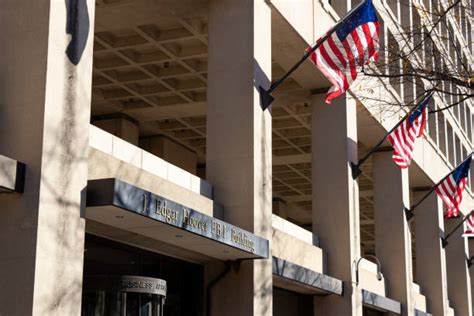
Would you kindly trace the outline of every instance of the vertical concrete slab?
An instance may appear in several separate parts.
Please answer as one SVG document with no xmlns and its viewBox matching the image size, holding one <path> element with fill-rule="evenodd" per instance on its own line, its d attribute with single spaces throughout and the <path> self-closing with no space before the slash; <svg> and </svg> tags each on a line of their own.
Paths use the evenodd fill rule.
<svg viewBox="0 0 474 316">
<path fill-rule="evenodd" d="M 196 174 L 197 168 L 197 159 L 198 161 L 197 153 L 171 139 L 167 137 L 162 135 L 147 137 L 140 139 L 140 147 L 176 166 L 185 170 L 193 174 Z"/>
<path fill-rule="evenodd" d="M 355 262 L 360 256 L 359 194 L 357 182 L 353 180 L 349 162 L 357 162 L 357 133 L 356 102 L 352 99 L 342 97 L 333 101 L 331 105 L 324 103 L 325 93 L 312 96 L 312 146 L 313 232 L 320 238 L 320 247 L 326 252 L 327 274 L 344 281 L 344 295 L 319 298 L 315 299 L 315 315 L 362 315 L 361 290 L 351 285 L 355 283 L 355 274 L 352 270 Z"/>
<path fill-rule="evenodd" d="M 87 180 L 87 156 L 90 114 L 90 100 L 92 73 L 92 46 L 95 1 L 49 1 L 6 0 L 2 2 L 0 13 L 0 37 L 8 40 L 8 45 L 4 45 L 0 58 L 0 152 L 8 156 L 25 162 L 27 166 L 24 194 L 18 196 L 4 195 L 0 197 L 0 287 L 0 315 L 80 315 L 84 242 L 84 220 L 81 215 L 81 208 Z"/>
<path fill-rule="evenodd" d="M 472 290 L 474 287 L 474 265 L 470 267 L 468 267 L 469 271 L 470 280 L 471 288 L 471 304 L 473 304 L 474 302 L 474 291 Z M 469 254 L 469 258 L 474 257 L 474 238 L 469 238 L 468 240 Z"/>
<path fill-rule="evenodd" d="M 378 152 L 373 155 L 374 204 L 375 220 L 375 253 L 381 262 L 382 269 L 386 282 L 386 296 L 402 303 L 402 315 L 414 315 L 414 299 L 412 291 L 413 276 L 412 271 L 411 233 L 403 210 L 404 206 L 410 207 L 409 192 L 408 171 L 400 169 L 392 160 L 392 152 Z"/>
<path fill-rule="evenodd" d="M 270 111 L 262 111 L 259 100 L 258 85 L 269 85 L 271 78 L 271 12 L 264 0 L 210 0 L 209 5 L 209 31 L 207 141 L 207 179 L 213 184 L 215 200 L 224 206 L 224 219 L 265 238 L 271 239 L 272 190 L 271 185 L 271 118 Z M 272 315 L 272 267 L 271 258 L 262 260 L 244 261 L 214 287 L 212 298 L 212 315 Z"/>
<path fill-rule="evenodd" d="M 424 202 L 420 204 L 416 210 L 414 219 L 416 239 L 415 238 L 416 258 L 416 283 L 420 285 L 427 300 L 427 308 L 428 312 L 434 315 L 448 315 L 449 311 L 448 300 L 448 293 L 446 271 L 446 254 L 444 249 L 441 244 L 441 239 L 444 230 L 443 209 L 442 201 L 438 199 L 437 195 L 433 192 Z M 423 197 L 427 192 L 419 191 L 414 193 L 414 200 L 417 201 Z"/>
<path fill-rule="evenodd" d="M 464 230 L 461 226 L 448 240 L 448 244 L 446 247 L 448 290 L 448 295 L 451 306 L 454 310 L 456 315 L 472 315 L 471 286 L 471 281 L 467 264 L 466 259 L 469 255 L 468 240 L 462 236 Z M 457 219 L 449 219 L 445 221 L 446 233 L 451 232 L 454 228 L 463 218 L 459 218 Z"/>
<path fill-rule="evenodd" d="M 116 117 L 110 116 L 100 117 L 93 120 L 92 124 L 134 145 L 139 145 L 139 127 L 137 122 L 131 118 L 125 115 L 117 115 Z"/>
</svg>

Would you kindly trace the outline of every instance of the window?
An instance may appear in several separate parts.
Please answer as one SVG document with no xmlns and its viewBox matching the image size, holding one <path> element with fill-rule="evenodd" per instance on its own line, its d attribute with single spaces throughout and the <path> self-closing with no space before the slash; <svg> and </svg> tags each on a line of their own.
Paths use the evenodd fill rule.
<svg viewBox="0 0 474 316">
<path fill-rule="evenodd" d="M 456 163 L 455 156 L 455 152 L 454 139 L 453 130 L 449 122 L 446 122 L 447 130 L 447 135 L 446 133 L 447 139 L 447 157 L 451 165 L 455 165 Z"/>
<path fill-rule="evenodd" d="M 445 120 L 445 116 L 443 112 L 439 112 L 437 113 L 438 131 L 438 145 L 442 153 L 446 158 L 448 157 L 446 149 L 447 149 L 446 142 L 446 131 Z"/>
<path fill-rule="evenodd" d="M 456 148 L 455 149 L 456 157 L 455 162 L 456 160 L 456 165 L 460 164 L 463 159 L 462 145 L 461 144 L 460 140 L 456 135 L 455 137 L 455 144 Z"/>
<path fill-rule="evenodd" d="M 437 124 L 437 118 L 438 114 L 439 113 L 435 112 L 428 115 L 428 134 L 430 137 L 434 142 L 434 143 L 438 145 Z M 435 109 L 436 108 L 434 105 L 434 101 L 435 100 L 431 99 L 429 104 L 429 108 L 431 109 Z"/>
</svg>

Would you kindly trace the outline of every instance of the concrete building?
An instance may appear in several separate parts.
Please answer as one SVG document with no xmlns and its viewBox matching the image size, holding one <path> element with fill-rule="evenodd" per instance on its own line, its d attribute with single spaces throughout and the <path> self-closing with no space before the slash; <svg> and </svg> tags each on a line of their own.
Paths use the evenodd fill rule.
<svg viewBox="0 0 474 316">
<path fill-rule="evenodd" d="M 303 315 L 472 315 L 471 279 L 466 259 L 474 255 L 474 246 L 457 233 L 443 249 L 440 236 L 457 224 L 456 220 L 443 221 L 443 205 L 434 193 L 419 206 L 412 221 L 408 223 L 402 208 L 413 204 L 473 149 L 473 99 L 468 99 L 455 108 L 431 115 L 425 136 L 417 140 L 412 167 L 401 171 L 391 160 L 391 151 L 378 151 L 367 161 L 358 180 L 352 178 L 350 162 L 357 162 L 404 114 L 406 110 L 388 111 L 376 99 L 407 101 L 415 88 L 411 82 L 364 78 L 349 92 L 329 105 L 323 102 L 329 83 L 308 60 L 276 91 L 272 109 L 261 111 L 258 86 L 268 87 L 294 64 L 310 46 L 353 6 L 349 0 L 2 0 L 0 7 L 0 32 L 3 42 L 0 57 L 0 302 L 0 315 Z M 373 0 L 382 19 L 382 46 L 401 41 L 400 33 L 426 22 L 434 6 L 448 6 L 444 1 Z M 459 20 L 450 15 L 446 18 L 456 37 L 466 45 L 462 53 L 472 68 L 472 15 Z M 461 207 L 467 213 L 473 206 L 472 176 Z M 414 57 L 414 62 L 434 63 L 429 54 Z M 442 108 L 447 101 L 435 96 L 433 107 Z M 440 41 L 437 50 L 454 50 Z M 472 0 L 461 1 L 470 9 Z"/>
</svg>

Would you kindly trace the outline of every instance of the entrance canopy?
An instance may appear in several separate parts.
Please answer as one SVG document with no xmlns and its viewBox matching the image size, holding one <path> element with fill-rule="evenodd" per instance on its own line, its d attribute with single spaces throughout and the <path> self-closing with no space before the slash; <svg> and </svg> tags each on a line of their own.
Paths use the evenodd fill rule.
<svg viewBox="0 0 474 316">
<path fill-rule="evenodd" d="M 222 260 L 253 259 L 268 258 L 269 252 L 268 240 L 216 218 L 204 214 L 180 204 L 117 179 L 101 179 L 89 181 L 87 191 L 87 201 L 86 218 L 98 222 L 161 241 L 182 248 L 203 254 L 210 257 Z"/>
</svg>

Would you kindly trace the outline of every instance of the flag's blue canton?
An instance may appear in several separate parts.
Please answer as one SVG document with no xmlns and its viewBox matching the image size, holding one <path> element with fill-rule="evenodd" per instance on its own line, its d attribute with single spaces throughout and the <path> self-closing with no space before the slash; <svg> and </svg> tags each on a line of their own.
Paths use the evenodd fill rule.
<svg viewBox="0 0 474 316">
<path fill-rule="evenodd" d="M 361 6 L 351 13 L 349 18 L 344 22 L 337 27 L 336 31 L 337 35 L 342 43 L 350 33 L 359 26 L 369 22 L 374 22 L 378 21 L 377 18 L 376 13 L 372 4 L 372 0 L 366 0 Z"/>
<path fill-rule="evenodd" d="M 433 95 L 429 95 L 429 96 L 425 98 L 415 111 L 410 115 L 409 122 L 410 126 L 420 115 L 422 115 L 424 110 L 428 104 L 432 96 Z"/>
<path fill-rule="evenodd" d="M 326 35 L 322 38 L 317 40 L 316 48 L 308 47 L 307 52 L 312 52 L 310 58 L 332 85 L 327 94 L 325 102 L 331 104 L 331 100 L 341 95 L 348 90 L 357 77 L 358 68 L 378 59 L 380 29 L 376 14 L 371 0 L 365 0 L 350 12 Z"/>
<path fill-rule="evenodd" d="M 472 156 L 471 154 L 453 173 L 453 177 L 457 184 L 458 183 L 464 178 L 467 178 L 468 176 L 469 171 L 471 162 L 472 160 Z"/>
</svg>

